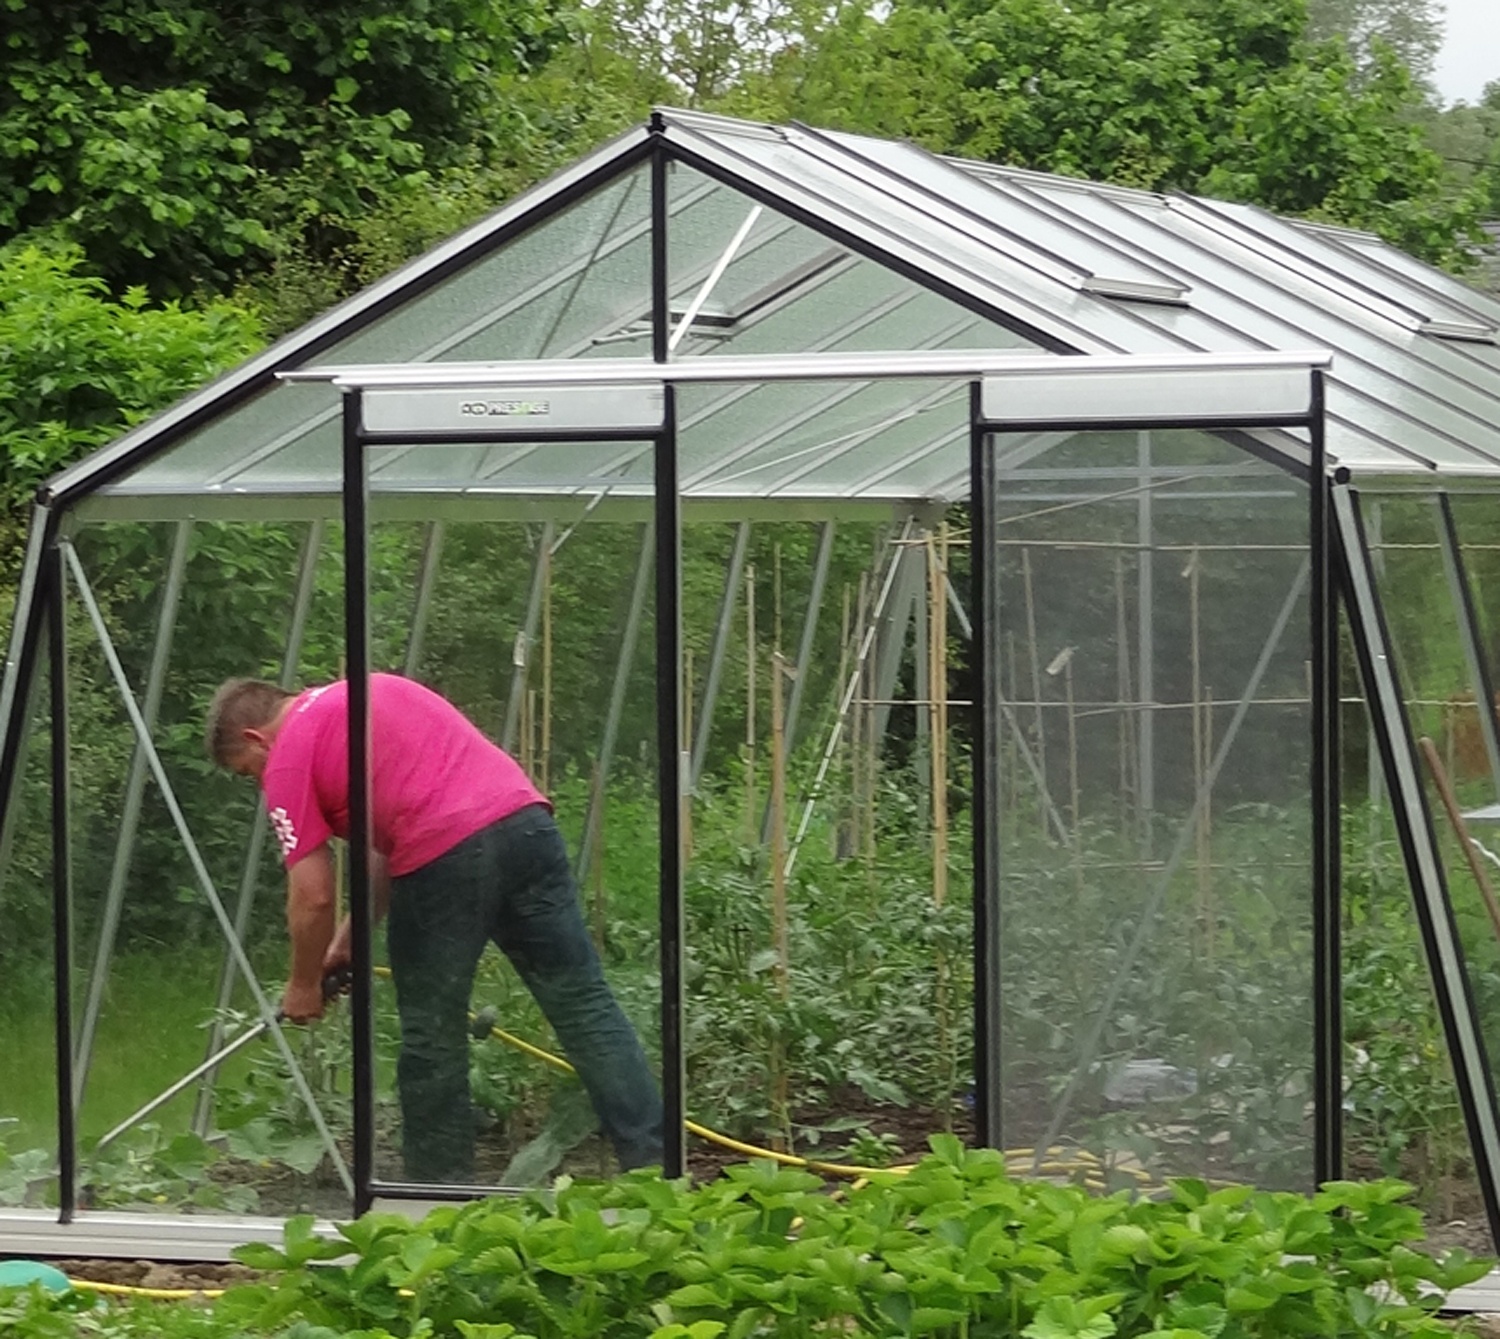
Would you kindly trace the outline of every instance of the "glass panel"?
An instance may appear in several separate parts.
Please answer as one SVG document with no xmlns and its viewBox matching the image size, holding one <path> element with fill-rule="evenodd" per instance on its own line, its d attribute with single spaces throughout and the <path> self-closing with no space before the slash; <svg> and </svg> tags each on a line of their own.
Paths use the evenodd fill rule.
<svg viewBox="0 0 1500 1339">
<path fill-rule="evenodd" d="M 1474 1253 L 1493 1253 L 1483 1200 L 1472 1173 L 1467 1131 L 1433 990 L 1405 864 L 1384 785 L 1380 761 L 1346 620 L 1341 620 L 1343 857 L 1341 883 L 1345 1166 L 1352 1177 L 1398 1176 L 1414 1185 L 1428 1228 L 1424 1250 L 1460 1246 Z"/>
<path fill-rule="evenodd" d="M 50 711 L 48 690 L 49 658 L 44 648 L 37 661 L 37 690 L 21 772 L 12 802 L 9 861 L 0 884 L 0 909 L 7 931 L 0 935 L 0 1034 L 7 1056 L 4 1085 L 0 1085 L 0 1176 L 6 1203 L 36 1208 L 58 1203 L 57 1075 L 54 1028 L 52 798 Z"/>
<path fill-rule="evenodd" d="M 1312 997 L 1308 548 L 1306 492 L 1288 476 L 1214 435 L 1178 432 L 998 435 L 993 560 L 998 565 L 1002 780 L 997 822 L 1001 885 L 1002 1116 L 1016 1169 L 1067 1171 L 1102 1184 L 1143 1185 L 1182 1173 L 1304 1189 L 1312 1180 Z"/>
<path fill-rule="evenodd" d="M 844 1165 L 883 1165 L 920 1156 L 938 1130 L 971 1134 L 972 1043 L 971 873 L 965 707 L 959 696 L 963 678 L 960 621 L 948 615 L 939 560 L 952 561 L 960 589 L 968 578 L 960 544 L 901 543 L 885 526 L 838 525 L 816 623 L 806 640 L 822 527 L 780 523 L 756 525 L 737 563 L 737 526 L 690 525 L 684 536 L 685 680 L 692 706 L 690 735 L 703 766 L 691 799 L 687 950 L 688 1115 L 708 1128 L 750 1144 Z M 691 1169 L 701 1176 L 742 1155 L 706 1139 L 691 1144 Z"/>
<path fill-rule="evenodd" d="M 967 347 L 1029 347 L 1010 331 L 945 300 L 881 266 L 847 251 L 821 234 L 677 164 L 671 173 L 670 289 L 674 331 L 691 309 L 695 318 L 677 348 L 678 353 L 781 353 L 797 351 L 942 348 L 962 339 Z"/>
<path fill-rule="evenodd" d="M 1380 592 L 1409 717 L 1422 752 L 1419 762 L 1468 974 L 1471 999 L 1493 1076 L 1500 1056 L 1500 931 L 1489 902 L 1500 883 L 1500 868 L 1489 862 L 1500 858 L 1500 845 L 1489 822 L 1468 823 L 1449 812 L 1446 790 L 1461 813 L 1492 805 L 1497 797 L 1477 713 L 1477 701 L 1456 596 L 1439 542 L 1437 502 L 1430 496 L 1366 497 L 1365 510 Z M 1453 1218 L 1482 1217 L 1476 1190 L 1465 1188 L 1457 1167 L 1458 1149 L 1440 1150 L 1447 1162 L 1430 1174 L 1451 1204 Z M 1424 1140 L 1411 1131 L 1409 1159 L 1418 1157 Z"/>
<path fill-rule="evenodd" d="M 395 976 L 376 985 L 377 1180 L 516 1187 L 546 1184 L 555 1174 L 608 1175 L 621 1163 L 659 1160 L 659 889 L 654 630 L 654 544 L 650 527 L 589 520 L 575 526 L 473 522 L 441 526 L 441 563 L 426 612 L 413 675 L 455 705 L 512 759 L 553 809 L 513 804 L 526 793 L 471 795 L 486 820 L 457 844 L 413 868 L 397 868 L 388 925 L 379 935 L 378 958 Z M 534 444 L 523 460 L 543 463 L 564 453 L 570 479 L 628 457 L 650 492 L 650 443 Z M 449 469 L 451 448 L 425 447 L 405 453 L 398 464 L 416 476 Z M 517 1040 L 581 1067 L 601 1107 L 597 1112 L 576 1074 L 514 1044 Z M 371 533 L 377 558 L 398 542 L 403 527 L 379 523 Z M 375 776 L 385 774 L 376 731 Z"/>
<path fill-rule="evenodd" d="M 318 360 L 321 365 L 438 360 L 507 360 L 578 355 L 589 336 L 608 334 L 626 319 L 649 314 L 649 174 L 643 167 L 610 183 L 393 311 L 390 315 L 331 347 Z"/>
<path fill-rule="evenodd" d="M 684 492 L 695 495 L 811 497 L 880 495 L 945 500 L 966 492 L 968 445 L 968 384 L 904 380 L 865 382 L 830 381 L 680 388 L 679 417 Z M 957 475 L 965 476 L 960 486 L 944 488 Z"/>
<path fill-rule="evenodd" d="M 1471 594 L 1477 618 L 1481 653 L 1489 673 L 1491 688 L 1500 691 L 1500 508 L 1495 494 L 1450 494 L 1455 524 L 1471 586 Z"/>
<path fill-rule="evenodd" d="M 649 355 L 649 175 L 640 169 L 604 187 L 421 294 L 320 354 L 318 365 L 401 362 Z M 340 395 L 326 384 L 282 384 L 217 418 L 113 487 L 122 492 L 174 491 L 206 485 L 214 489 L 337 488 L 341 476 Z"/>
</svg>

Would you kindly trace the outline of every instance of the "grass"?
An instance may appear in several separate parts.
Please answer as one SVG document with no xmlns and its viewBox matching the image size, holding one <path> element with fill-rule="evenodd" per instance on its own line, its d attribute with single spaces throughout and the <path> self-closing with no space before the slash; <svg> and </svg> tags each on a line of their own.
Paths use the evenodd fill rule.
<svg viewBox="0 0 1500 1339">
<path fill-rule="evenodd" d="M 219 964 L 219 954 L 177 952 L 171 971 L 164 971 L 160 956 L 137 952 L 120 955 L 111 970 L 109 991 L 101 1011 L 85 1100 L 79 1114 L 79 1138 L 97 1137 L 153 1098 L 204 1059 L 208 1033 L 199 1025 L 208 1014 Z M 14 1118 L 19 1124 L 6 1128 L 5 1142 L 14 1148 L 52 1145 L 56 1123 L 56 1069 L 50 981 L 33 979 L 23 985 L 11 982 L 0 996 L 7 1080 L 0 1104 L 0 1117 Z M 193 1087 L 152 1117 L 168 1132 L 188 1128 L 197 1090 Z M 233 1084 L 242 1076 L 249 1062 L 237 1055 L 226 1066 L 220 1081 Z"/>
</svg>

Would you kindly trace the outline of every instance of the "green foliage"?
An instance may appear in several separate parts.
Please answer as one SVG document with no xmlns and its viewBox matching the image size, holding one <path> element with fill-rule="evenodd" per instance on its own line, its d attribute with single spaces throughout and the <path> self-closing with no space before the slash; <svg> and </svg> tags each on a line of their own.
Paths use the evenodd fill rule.
<svg viewBox="0 0 1500 1339">
<path fill-rule="evenodd" d="M 206 381 L 254 348 L 260 336 L 254 319 L 242 309 L 217 300 L 196 311 L 151 301 L 141 287 L 132 288 L 117 300 L 109 297 L 103 281 L 87 272 L 79 248 L 26 245 L 0 250 L 0 443 L 0 504 L 6 516 L 6 540 L 11 553 L 18 537 L 19 514 L 39 484 L 50 474 Z"/>
<path fill-rule="evenodd" d="M 242 1247 L 241 1261 L 277 1273 L 264 1283 L 233 1290 L 214 1309 L 219 1322 L 260 1334 L 298 1321 L 335 1333 L 376 1329 L 395 1335 L 489 1335 L 508 1327 L 546 1339 L 574 1336 L 809 1335 L 836 1329 L 869 1335 L 1122 1336 L 1198 1335 L 1233 1339 L 1306 1333 L 1393 1337 L 1449 1333 L 1434 1317 L 1441 1293 L 1479 1276 L 1488 1266 L 1454 1251 L 1435 1260 L 1409 1247 L 1421 1236 L 1420 1215 L 1402 1203 L 1406 1185 L 1332 1183 L 1312 1198 L 1182 1182 L 1162 1201 L 1092 1198 L 1080 1190 L 1010 1179 L 999 1153 L 965 1151 L 953 1137 L 936 1137 L 933 1149 L 907 1176 L 880 1175 L 843 1197 L 829 1197 L 815 1177 L 760 1162 L 727 1168 L 724 1178 L 696 1189 L 639 1173 L 606 1185 L 560 1181 L 551 1196 L 439 1209 L 420 1223 L 377 1213 L 341 1229 L 345 1242 L 318 1240 L 307 1217 L 289 1223 L 285 1248 Z M 336 1259 L 353 1246 L 353 1262 Z"/>
<path fill-rule="evenodd" d="M 159 293 L 220 286 L 247 266 L 305 246 L 393 194 L 422 190 L 428 174 L 492 146 L 497 76 L 542 58 L 563 34 L 547 5 L 500 5 L 477 0 L 429 0 L 402 7 L 351 0 L 312 6 L 291 1 L 228 8 L 182 0 L 163 5 L 134 0 L 7 0 L 5 48 L 0 73 L 0 234 L 54 228 L 83 244 L 100 272 L 116 285 L 146 280 Z"/>
<path fill-rule="evenodd" d="M 714 105 L 775 121 L 790 117 L 867 133 L 914 138 L 937 151 L 1155 190 L 1184 190 L 1250 201 L 1274 209 L 1372 229 L 1433 261 L 1461 264 L 1474 227 L 1473 201 L 1443 191 L 1444 167 L 1412 123 L 1423 99 L 1409 72 L 1384 51 L 1366 75 L 1337 44 L 1305 45 L 1301 0 L 1192 0 L 1179 4 L 1004 0 L 994 4 L 900 0 L 877 18 L 857 5 L 806 15 L 796 37 Z"/>
</svg>

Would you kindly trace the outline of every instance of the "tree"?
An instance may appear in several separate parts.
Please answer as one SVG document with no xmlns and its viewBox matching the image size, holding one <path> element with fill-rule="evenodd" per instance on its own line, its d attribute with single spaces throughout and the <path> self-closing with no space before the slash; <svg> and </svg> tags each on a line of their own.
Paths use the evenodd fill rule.
<svg viewBox="0 0 1500 1339">
<path fill-rule="evenodd" d="M 1344 45 L 1362 74 L 1374 70 L 1380 46 L 1390 49 L 1418 82 L 1425 84 L 1432 76 L 1435 60 L 1443 40 L 1442 6 L 1434 0 L 1308 0 L 1308 36 L 1314 41 L 1337 41 Z"/>
<path fill-rule="evenodd" d="M 1472 200 L 1446 190 L 1442 161 L 1426 146 L 1414 118 L 1422 93 L 1390 52 L 1378 52 L 1365 73 L 1335 44 L 1308 45 L 1301 0 L 1182 0 L 1168 7 L 1149 0 L 897 0 L 879 18 L 851 5 L 787 40 L 766 68 L 717 104 L 770 120 L 790 116 L 847 129 L 913 138 L 935 150 L 1151 189 L 1192 191 L 1251 201 L 1280 211 L 1369 228 L 1433 260 L 1461 263 L 1473 225 Z"/>
<path fill-rule="evenodd" d="M 0 571 L 13 572 L 27 506 L 38 485 L 54 471 L 205 382 L 252 351 L 261 340 L 257 322 L 248 312 L 220 300 L 192 312 L 173 302 L 154 304 L 140 287 L 129 289 L 118 301 L 109 298 L 102 280 L 86 273 L 82 251 L 72 246 L 49 249 L 33 245 L 0 251 L 0 439 L 5 449 L 0 464 Z"/>
<path fill-rule="evenodd" d="M 48 228 L 81 245 L 95 269 L 118 287 L 144 281 L 158 294 L 224 287 L 235 275 L 299 247 L 326 255 L 352 220 L 390 196 L 419 191 L 430 173 L 481 156 L 495 144 L 496 78 L 542 59 L 563 35 L 548 6 L 478 0 L 337 0 L 311 5 L 292 0 L 5 0 L 7 37 L 0 61 L 0 236 Z"/>
</svg>

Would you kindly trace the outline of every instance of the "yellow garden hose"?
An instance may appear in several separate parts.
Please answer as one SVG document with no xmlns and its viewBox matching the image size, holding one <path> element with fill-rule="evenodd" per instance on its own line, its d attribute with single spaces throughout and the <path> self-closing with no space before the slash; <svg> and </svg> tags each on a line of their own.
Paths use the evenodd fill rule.
<svg viewBox="0 0 1500 1339">
<path fill-rule="evenodd" d="M 913 1163 L 879 1168 L 821 1161 L 754 1145 L 723 1134 L 688 1118 L 683 1124 L 687 1131 L 704 1140 L 750 1157 L 769 1159 L 783 1165 L 803 1168 L 826 1175 L 862 1180 L 878 1174 L 905 1174 L 912 1169 Z M 1053 1146 L 1045 1151 L 1046 1160 L 1039 1163 L 1034 1170 L 1043 1174 L 1070 1175 L 1082 1173 L 1083 1184 L 1093 1189 L 1105 1189 L 1104 1166 L 1099 1158 L 1086 1150 Z M 489 1035 L 564 1073 L 575 1074 L 575 1069 L 568 1061 L 493 1024 Z M 1006 1161 L 1017 1165 L 1036 1156 L 1035 1148 L 1006 1150 Z M 1120 1168 L 1122 1172 L 1147 1187 L 1153 1184 L 1149 1175 L 1141 1168 Z M 375 974 L 384 978 L 390 977 L 390 968 L 376 967 Z M 469 1013 L 471 1025 L 478 1015 Z"/>
</svg>

